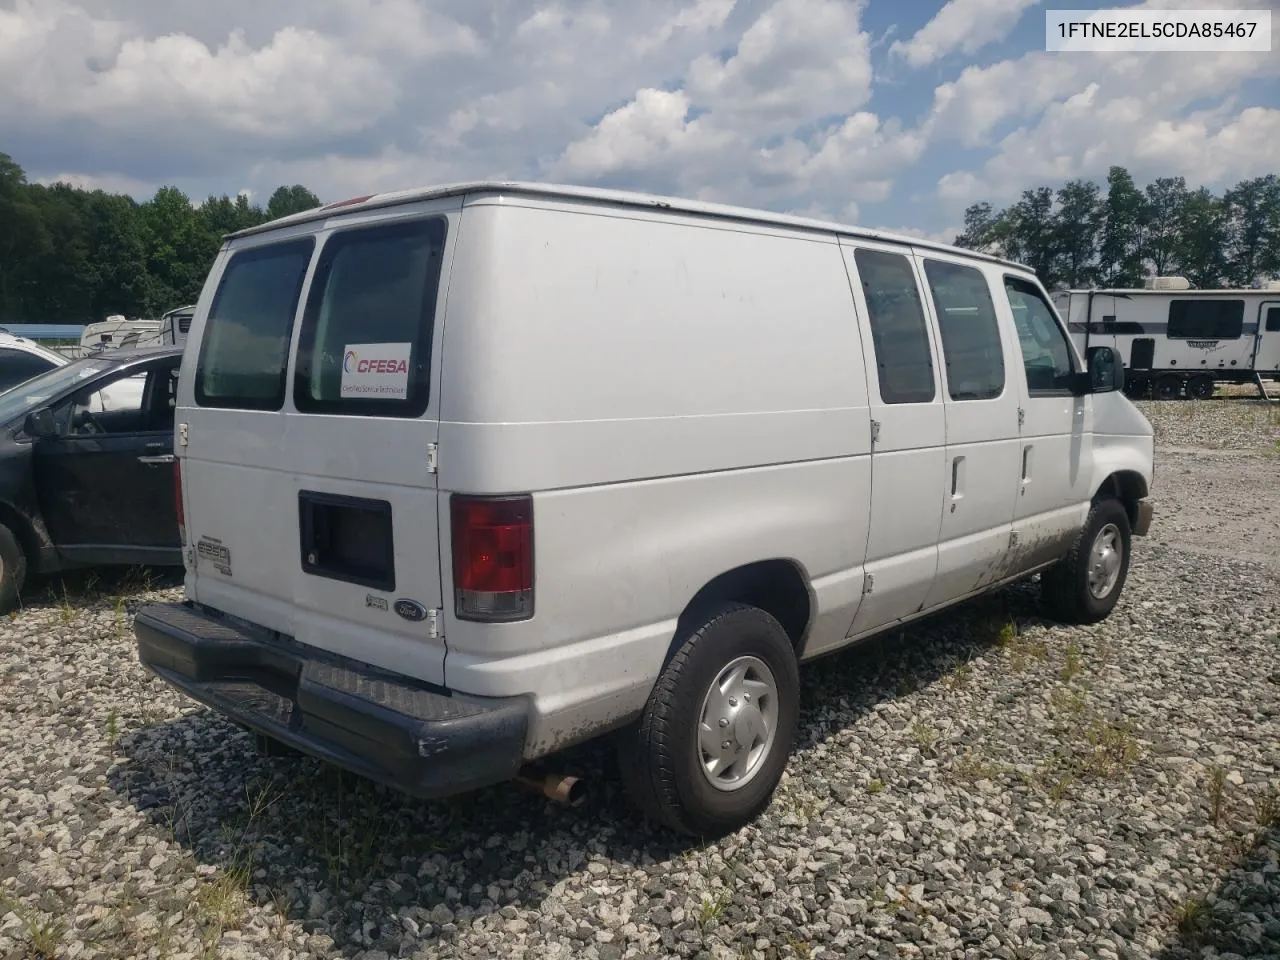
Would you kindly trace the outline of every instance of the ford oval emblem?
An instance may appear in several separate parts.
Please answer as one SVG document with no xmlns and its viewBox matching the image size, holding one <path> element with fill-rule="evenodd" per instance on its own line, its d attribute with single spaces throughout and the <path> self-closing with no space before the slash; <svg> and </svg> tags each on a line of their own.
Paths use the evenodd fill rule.
<svg viewBox="0 0 1280 960">
<path fill-rule="evenodd" d="M 409 621 L 421 621 L 425 619 L 427 615 L 427 610 L 423 605 L 413 600 L 407 599 L 397 599 L 394 604 L 394 609 L 397 615 Z"/>
</svg>

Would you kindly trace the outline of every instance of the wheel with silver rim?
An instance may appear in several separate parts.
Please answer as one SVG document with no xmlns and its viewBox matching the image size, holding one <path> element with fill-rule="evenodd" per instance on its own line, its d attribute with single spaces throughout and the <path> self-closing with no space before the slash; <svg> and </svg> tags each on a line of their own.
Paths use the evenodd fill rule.
<svg viewBox="0 0 1280 960">
<path fill-rule="evenodd" d="M 1124 551 L 1119 528 L 1113 523 L 1107 523 L 1095 536 L 1090 552 L 1089 569 L 1087 578 L 1089 591 L 1095 599 L 1104 599 L 1112 593 L 1121 573 Z"/>
<path fill-rule="evenodd" d="M 1108 616 L 1118 601 L 1126 579 L 1129 564 L 1131 531 L 1128 512 L 1123 504 L 1112 497 L 1094 502 L 1085 524 L 1067 555 L 1045 573 L 1041 580 L 1042 596 L 1055 617 L 1063 622 L 1081 624 L 1098 622 Z"/>
<path fill-rule="evenodd" d="M 701 768 L 712 788 L 723 791 L 739 790 L 746 785 L 759 773 L 776 737 L 778 717 L 778 697 L 775 676 L 764 661 L 754 656 L 744 656 L 731 661 L 712 682 L 704 698 L 698 725 Z"/>
<path fill-rule="evenodd" d="M 792 640 L 775 617 L 763 610 L 740 603 L 725 601 L 683 618 L 687 622 L 649 698 L 640 720 L 619 733 L 620 772 L 629 793 L 647 816 L 683 833 L 705 837 L 722 836 L 750 822 L 767 806 L 785 768 L 797 727 L 799 684 L 797 660 Z"/>
</svg>

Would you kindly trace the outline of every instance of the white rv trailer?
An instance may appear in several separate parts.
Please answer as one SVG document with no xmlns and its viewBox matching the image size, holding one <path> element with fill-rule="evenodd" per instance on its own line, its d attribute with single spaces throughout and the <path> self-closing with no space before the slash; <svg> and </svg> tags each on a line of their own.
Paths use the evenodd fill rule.
<svg viewBox="0 0 1280 960">
<path fill-rule="evenodd" d="M 195 305 L 187 305 L 166 312 L 161 318 L 161 341 L 167 344 L 185 344 L 195 310 Z"/>
<path fill-rule="evenodd" d="M 98 349 L 125 346 L 142 346 L 155 345 L 161 343 L 161 322 L 156 320 L 140 319 L 128 319 L 122 315 L 112 315 L 102 321 L 88 324 L 83 328 L 80 340 L 81 354 Z"/>
<path fill-rule="evenodd" d="M 1263 378 L 1280 380 L 1280 284 L 1273 283 L 1261 289 L 1192 289 L 1183 277 L 1152 277 L 1142 289 L 1065 290 L 1052 296 L 1056 307 L 1081 351 L 1098 345 L 1116 348 L 1126 367 L 1126 392 L 1166 399 L 1201 398 L 1212 396 L 1216 382 L 1257 382 L 1261 390 Z"/>
</svg>

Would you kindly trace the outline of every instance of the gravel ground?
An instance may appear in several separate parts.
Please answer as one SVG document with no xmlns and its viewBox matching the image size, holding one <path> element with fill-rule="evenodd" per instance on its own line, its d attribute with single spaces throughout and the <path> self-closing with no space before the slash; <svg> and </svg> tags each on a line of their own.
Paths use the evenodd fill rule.
<svg viewBox="0 0 1280 960">
<path fill-rule="evenodd" d="M 70 584 L 70 592 L 26 608 L 0 631 L 0 958 L 17 957 L 537 957 L 754 957 L 1159 958 L 1280 956 L 1280 601 L 1274 567 L 1206 554 L 1196 542 L 1234 470 L 1252 469 L 1254 503 L 1280 500 L 1280 466 L 1224 401 L 1206 401 L 1192 413 L 1158 413 L 1161 444 L 1202 447 L 1228 436 L 1249 455 L 1160 453 L 1156 537 L 1138 543 L 1127 594 L 1106 623 L 1067 630 L 1038 619 L 1034 585 L 1017 587 L 872 645 L 805 667 L 801 740 L 777 799 L 758 823 L 719 843 L 693 847 L 638 820 L 621 794 L 607 749 L 589 745 L 564 758 L 564 768 L 586 775 L 594 787 L 585 806 L 568 810 L 505 786 L 446 803 L 421 804 L 302 758 L 256 756 L 251 738 L 147 676 L 137 665 L 129 619 L 137 604 L 179 592 Z"/>
</svg>

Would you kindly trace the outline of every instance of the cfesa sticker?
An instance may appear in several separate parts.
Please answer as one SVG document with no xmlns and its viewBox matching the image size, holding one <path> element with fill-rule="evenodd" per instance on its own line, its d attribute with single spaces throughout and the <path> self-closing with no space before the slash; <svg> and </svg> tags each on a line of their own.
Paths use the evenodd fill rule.
<svg viewBox="0 0 1280 960">
<path fill-rule="evenodd" d="M 344 350 L 340 394 L 341 398 L 388 399 L 407 399 L 411 343 L 348 344 Z"/>
</svg>

